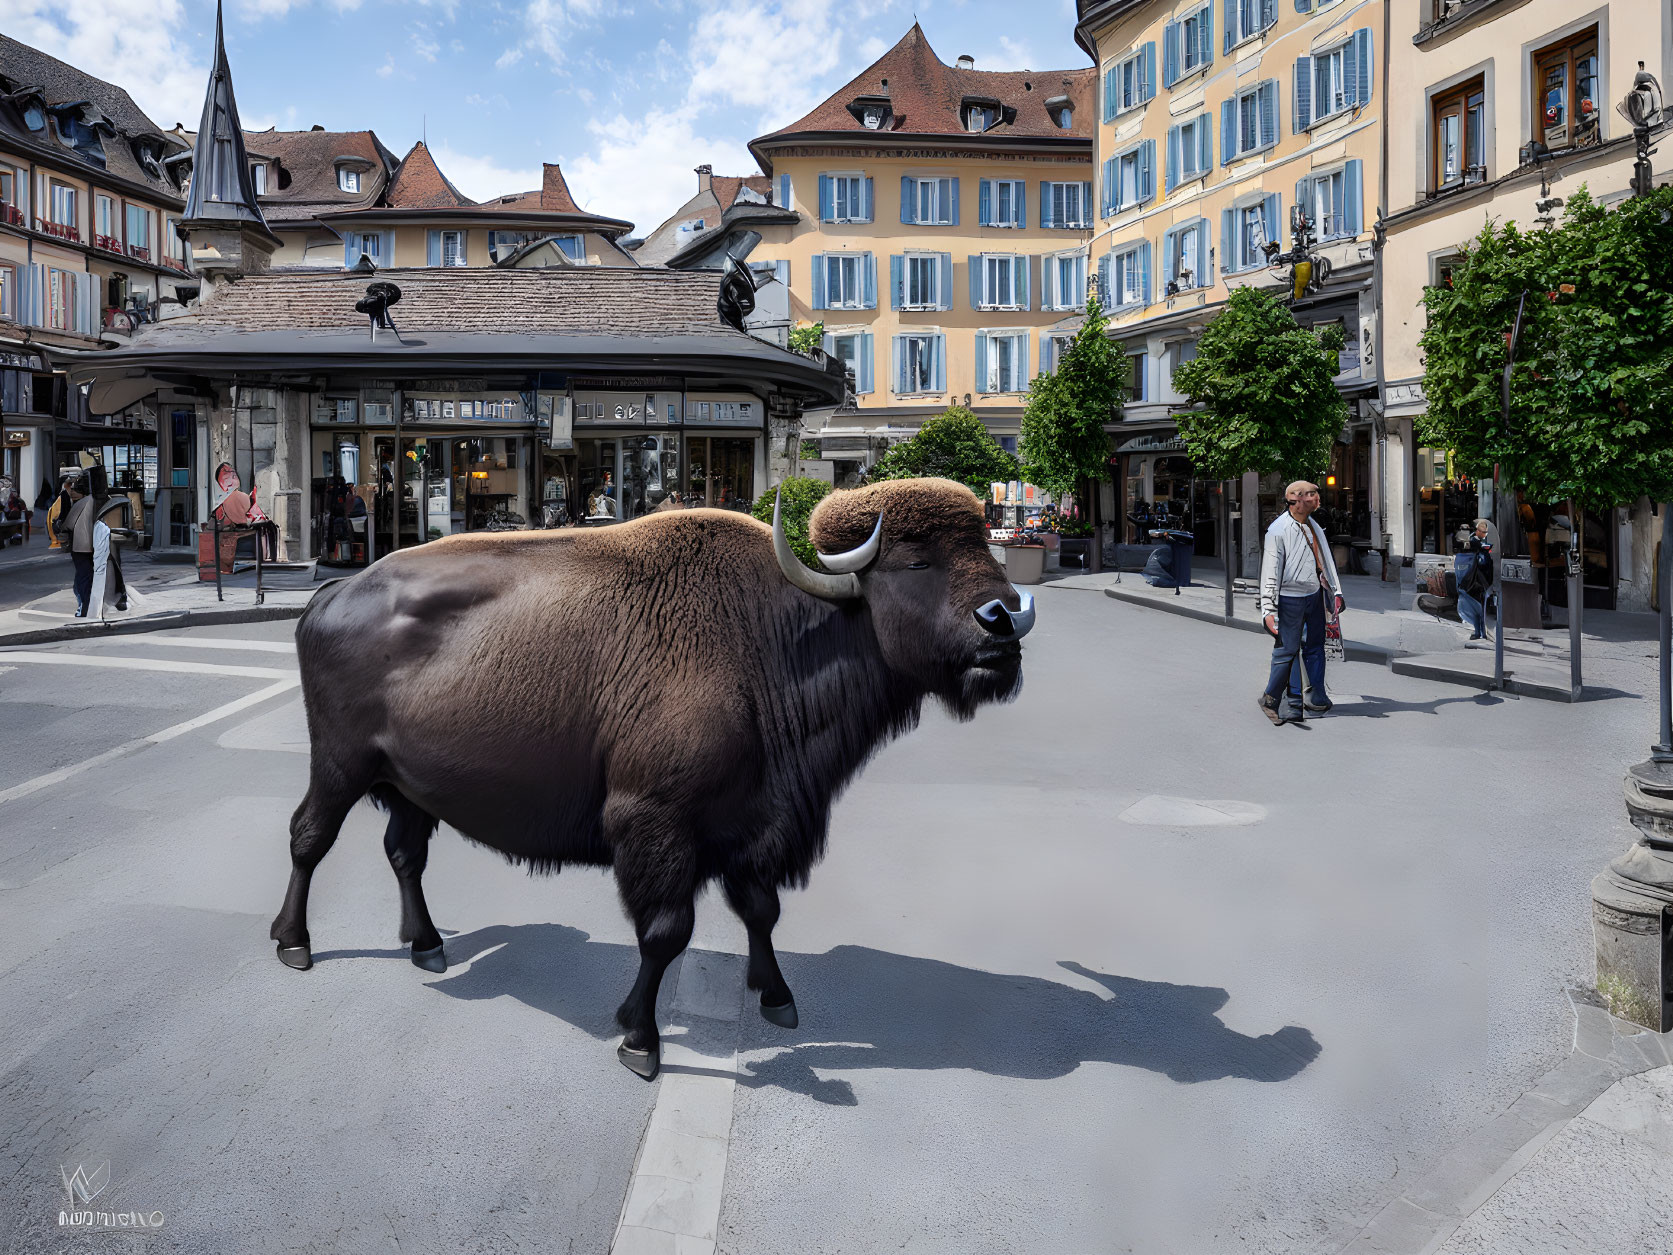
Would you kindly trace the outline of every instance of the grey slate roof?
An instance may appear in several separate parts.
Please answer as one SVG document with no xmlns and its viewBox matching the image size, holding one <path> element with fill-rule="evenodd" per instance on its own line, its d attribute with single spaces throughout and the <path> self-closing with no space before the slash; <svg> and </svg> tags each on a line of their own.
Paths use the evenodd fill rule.
<svg viewBox="0 0 1673 1255">
<path fill-rule="evenodd" d="M 0 33 L 0 94 L 12 99 L 0 99 L 0 131 L 10 132 L 26 143 L 49 149 L 66 161 L 96 170 L 101 168 L 59 140 L 56 123 L 49 121 L 45 132 L 31 132 L 22 124 L 21 111 L 28 92 L 37 92 L 48 106 L 86 101 L 118 132 L 102 137 L 108 174 L 151 188 L 165 201 L 179 201 L 180 190 L 170 178 L 153 175 L 138 159 L 131 142 L 140 136 L 154 137 L 164 156 L 180 150 L 136 104 L 125 90 Z"/>
</svg>

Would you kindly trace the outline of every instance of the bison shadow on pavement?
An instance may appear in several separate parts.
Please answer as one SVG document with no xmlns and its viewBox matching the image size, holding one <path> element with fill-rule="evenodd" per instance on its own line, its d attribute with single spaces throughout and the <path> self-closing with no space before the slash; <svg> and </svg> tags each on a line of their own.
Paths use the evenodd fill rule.
<svg viewBox="0 0 1673 1255">
<path fill-rule="evenodd" d="M 1155 982 L 1099 973 L 1069 961 L 1059 965 L 1105 992 L 1025 975 L 1001 974 L 859 946 L 839 946 L 818 955 L 779 951 L 780 962 L 801 1011 L 801 1027 L 788 1033 L 755 1016 L 751 994 L 739 1023 L 740 1084 L 781 1088 L 840 1106 L 858 1103 L 849 1082 L 815 1074 L 870 1069 L 923 1070 L 965 1069 L 1019 1079 L 1054 1079 L 1090 1062 L 1143 1068 L 1184 1084 L 1231 1078 L 1266 1082 L 1285 1081 L 1301 1073 L 1322 1051 L 1310 1030 L 1292 1025 L 1256 1037 L 1235 1032 L 1217 1018 L 1230 997 L 1224 989 Z M 605 1041 L 619 1034 L 613 1012 L 633 981 L 639 956 L 631 946 L 593 941 L 581 930 L 557 923 L 490 927 L 447 941 L 455 965 L 473 957 L 467 969 L 431 982 L 431 987 L 459 999 L 511 996 Z M 675 980 L 665 982 L 659 1019 L 667 1023 Z"/>
</svg>

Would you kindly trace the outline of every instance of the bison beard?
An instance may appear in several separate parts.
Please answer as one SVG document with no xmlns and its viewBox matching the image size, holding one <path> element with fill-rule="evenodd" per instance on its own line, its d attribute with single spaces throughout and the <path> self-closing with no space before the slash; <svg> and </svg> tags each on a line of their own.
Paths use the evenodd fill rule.
<svg viewBox="0 0 1673 1255">
<path fill-rule="evenodd" d="M 794 1028 L 798 1014 L 771 947 L 781 888 L 803 885 L 824 848 L 832 799 L 878 747 L 917 723 L 924 698 L 937 697 L 961 720 L 1020 691 L 1021 638 L 1033 623 L 1032 601 L 1013 591 L 987 550 L 979 501 L 960 484 L 918 479 L 828 496 L 809 527 L 833 574 L 806 570 L 773 532 L 747 516 L 710 510 L 664 513 L 600 531 L 462 535 L 396 554 L 315 596 L 295 634 L 311 744 L 310 789 L 291 820 L 292 877 L 272 931 L 281 961 L 302 971 L 312 965 L 306 911 L 309 881 L 354 804 L 368 795 L 390 815 L 384 845 L 401 890 L 401 937 L 422 969 L 445 971 L 445 952 L 421 890 L 429 840 L 440 821 L 532 870 L 555 872 L 565 864 L 611 866 L 642 951 L 638 978 L 619 1011 L 622 1062 L 648 1080 L 660 1068 L 655 1003 L 663 972 L 690 940 L 697 890 L 715 878 L 749 933 L 748 983 L 770 1022 Z"/>
</svg>

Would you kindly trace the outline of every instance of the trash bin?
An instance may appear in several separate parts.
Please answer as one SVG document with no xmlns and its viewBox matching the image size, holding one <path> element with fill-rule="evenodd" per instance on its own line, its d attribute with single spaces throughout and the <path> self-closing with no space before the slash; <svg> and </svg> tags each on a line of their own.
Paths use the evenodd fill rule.
<svg viewBox="0 0 1673 1255">
<path fill-rule="evenodd" d="M 1150 538 L 1169 545 L 1171 562 L 1171 573 L 1177 587 L 1189 586 L 1191 582 L 1191 568 L 1195 534 L 1177 529 L 1156 529 L 1149 532 Z"/>
</svg>

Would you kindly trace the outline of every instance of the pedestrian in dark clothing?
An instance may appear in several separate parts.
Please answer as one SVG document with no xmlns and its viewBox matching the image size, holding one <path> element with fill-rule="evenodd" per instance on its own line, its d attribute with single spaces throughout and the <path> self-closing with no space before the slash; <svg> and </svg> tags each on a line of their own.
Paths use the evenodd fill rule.
<svg viewBox="0 0 1673 1255">
<path fill-rule="evenodd" d="M 73 564 L 73 588 L 77 607 L 75 617 L 86 617 L 91 600 L 94 568 L 93 544 L 94 502 L 83 490 L 83 481 L 75 480 L 67 487 L 67 494 L 71 503 L 67 515 L 62 516 L 58 528 L 60 535 L 67 538 Z"/>
<path fill-rule="evenodd" d="M 1455 559 L 1457 574 L 1457 609 L 1462 622 L 1471 629 L 1470 641 L 1485 639 L 1485 603 L 1492 581 L 1492 547 L 1488 540 L 1489 520 L 1479 517 L 1475 522 L 1473 532 Z"/>
</svg>

